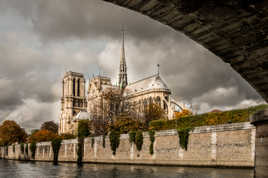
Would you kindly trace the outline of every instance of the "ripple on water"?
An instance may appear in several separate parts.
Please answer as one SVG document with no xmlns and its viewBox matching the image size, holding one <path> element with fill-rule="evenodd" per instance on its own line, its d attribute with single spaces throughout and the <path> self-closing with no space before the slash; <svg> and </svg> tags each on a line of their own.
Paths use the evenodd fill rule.
<svg viewBox="0 0 268 178">
<path fill-rule="evenodd" d="M 96 164 L 85 164 L 81 167 L 79 167 L 74 163 L 61 163 L 57 166 L 47 162 L 25 162 L 6 160 L 0 160 L 0 178 L 56 178 L 60 177 L 65 178 L 108 178 L 253 178 L 254 171 L 251 169 L 230 169 L 208 168 L 175 167 L 142 166 L 126 165 L 118 165 Z"/>
</svg>

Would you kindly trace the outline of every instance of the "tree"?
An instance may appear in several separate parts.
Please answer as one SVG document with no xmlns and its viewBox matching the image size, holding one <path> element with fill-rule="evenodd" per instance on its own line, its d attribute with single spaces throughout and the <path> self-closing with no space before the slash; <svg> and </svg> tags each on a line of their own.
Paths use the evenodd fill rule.
<svg viewBox="0 0 268 178">
<path fill-rule="evenodd" d="M 26 141 L 27 135 L 24 129 L 21 128 L 15 121 L 7 120 L 3 122 L 1 126 L 0 124 L 0 140 L 2 145 L 8 145 L 17 142 L 21 143 Z"/>
<path fill-rule="evenodd" d="M 184 109 L 180 112 L 175 112 L 174 115 L 175 119 L 178 119 L 184 117 L 191 116 L 192 114 L 192 112 L 190 110 Z"/>
<path fill-rule="evenodd" d="M 89 124 L 90 121 L 88 120 L 79 120 L 78 125 L 78 136 L 79 138 L 84 137 L 86 137 L 90 135 Z"/>
<path fill-rule="evenodd" d="M 111 124 L 110 130 L 115 130 L 119 132 L 121 134 L 125 133 L 125 134 L 130 132 L 131 131 L 143 130 L 145 128 L 145 124 L 136 119 L 131 117 L 131 116 L 126 113 L 124 115 L 124 113 L 117 117 L 116 117 L 115 121 L 114 121 L 112 126 Z"/>
<path fill-rule="evenodd" d="M 122 104 L 123 96 L 122 98 L 121 90 L 114 88 L 108 88 L 103 91 L 103 92 L 100 97 L 101 98 L 96 99 L 92 104 L 93 108 L 91 112 L 92 119 L 90 123 L 90 127 L 91 129 L 94 133 L 94 135 L 106 135 L 108 132 L 110 126 L 113 122 L 114 118 L 120 114 L 122 110 L 123 105 Z"/>
<path fill-rule="evenodd" d="M 110 119 L 106 118 L 108 117 L 103 117 L 95 115 L 96 116 L 93 116 L 91 121 L 90 122 L 90 127 L 94 133 L 94 135 L 106 135 L 108 132 L 108 130 L 110 126 Z"/>
<path fill-rule="evenodd" d="M 165 113 L 163 109 L 162 109 L 160 105 L 154 103 L 150 103 L 144 112 L 144 117 L 145 123 L 148 128 L 150 121 L 154 120 L 163 119 L 161 118 L 165 117 Z"/>
<path fill-rule="evenodd" d="M 89 136 L 90 134 L 89 125 L 90 121 L 88 120 L 79 120 L 78 125 L 78 141 L 77 158 L 77 163 L 79 166 L 82 165 L 83 156 L 84 150 L 84 138 Z"/>
<path fill-rule="evenodd" d="M 58 136 L 61 137 L 59 138 L 66 140 L 70 139 L 74 139 L 77 137 L 75 135 L 68 133 L 64 133 Z"/>
<path fill-rule="evenodd" d="M 40 130 L 47 130 L 52 132 L 56 134 L 58 131 L 58 125 L 52 121 L 46 121 L 48 122 L 44 122 L 41 126 Z"/>
<path fill-rule="evenodd" d="M 36 132 L 29 137 L 29 142 L 38 142 L 51 141 L 57 137 L 59 136 L 51 131 L 47 130 L 40 130 Z"/>
</svg>

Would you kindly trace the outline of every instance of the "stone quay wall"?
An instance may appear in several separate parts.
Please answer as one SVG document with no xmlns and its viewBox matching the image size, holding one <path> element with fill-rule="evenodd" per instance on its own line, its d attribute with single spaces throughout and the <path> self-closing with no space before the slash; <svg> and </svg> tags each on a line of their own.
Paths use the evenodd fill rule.
<svg viewBox="0 0 268 178">
<path fill-rule="evenodd" d="M 256 127 L 256 146 L 255 170 L 255 177 L 258 178 L 267 178 L 268 176 L 268 109 L 265 110 L 261 111 L 260 111 L 254 114 L 252 118 L 251 119 L 251 123 L 255 125 Z"/>
<path fill-rule="evenodd" d="M 247 122 L 243 123 L 227 124 L 215 126 L 208 126 L 196 127 L 194 130 L 190 132 L 187 151 L 181 148 L 179 144 L 179 138 L 176 130 L 172 130 L 160 131 L 155 133 L 154 152 L 152 156 L 149 151 L 150 144 L 150 140 L 148 132 L 144 132 L 143 135 L 144 136 L 142 150 L 138 151 L 135 144 L 130 144 L 128 134 L 122 134 L 120 137 L 120 145 L 116 152 L 116 155 L 113 155 L 110 147 L 110 142 L 108 136 L 105 139 L 105 146 L 104 148 L 102 136 L 86 138 L 84 142 L 84 151 L 83 162 L 90 163 L 104 163 L 139 164 L 185 166 L 206 166 L 247 167 L 254 167 L 255 161 L 255 140 L 256 130 L 254 126 Z M 77 162 L 77 139 L 73 139 L 71 140 L 63 140 L 60 150 L 58 160 L 64 162 Z M 1 147 L 0 154 L 0 158 L 22 160 L 27 159 L 31 159 L 31 152 L 28 144 L 28 157 L 25 151 L 22 154 L 19 143 L 13 149 L 13 145 L 8 147 L 8 155 L 5 147 Z M 53 150 L 50 142 L 43 142 L 37 144 L 35 160 L 40 161 L 53 161 Z"/>
</svg>

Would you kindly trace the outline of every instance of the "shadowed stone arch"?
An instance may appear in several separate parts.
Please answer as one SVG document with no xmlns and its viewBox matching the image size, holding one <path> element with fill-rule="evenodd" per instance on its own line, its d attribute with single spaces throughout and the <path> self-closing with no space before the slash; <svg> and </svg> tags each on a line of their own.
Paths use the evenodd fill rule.
<svg viewBox="0 0 268 178">
<path fill-rule="evenodd" d="M 139 12 L 172 28 L 183 33 L 206 48 L 219 57 L 225 62 L 230 64 L 232 68 L 238 72 L 241 76 L 251 84 L 266 101 L 268 101 L 268 1 L 262 0 L 102 0 Z"/>
</svg>

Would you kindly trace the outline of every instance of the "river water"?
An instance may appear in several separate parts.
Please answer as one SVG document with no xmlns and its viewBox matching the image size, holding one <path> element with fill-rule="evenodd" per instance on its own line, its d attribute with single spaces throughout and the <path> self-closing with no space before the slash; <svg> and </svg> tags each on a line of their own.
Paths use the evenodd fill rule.
<svg viewBox="0 0 268 178">
<path fill-rule="evenodd" d="M 25 162 L 6 160 L 0 160 L 0 178 L 55 178 L 59 177 L 66 178 L 109 178 L 254 178 L 253 173 L 254 173 L 252 169 L 230 169 L 208 168 L 177 167 L 168 167 L 146 166 L 119 165 L 89 164 L 85 164 L 81 167 L 79 167 L 74 163 L 61 163 L 56 166 L 49 162 Z"/>
</svg>

